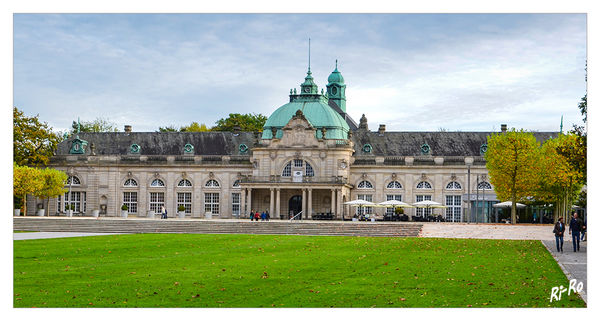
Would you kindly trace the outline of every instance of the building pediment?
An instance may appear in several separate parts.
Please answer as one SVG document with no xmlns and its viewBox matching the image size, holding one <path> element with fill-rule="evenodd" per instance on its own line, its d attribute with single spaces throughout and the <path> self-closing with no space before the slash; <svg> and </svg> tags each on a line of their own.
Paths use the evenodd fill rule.
<svg viewBox="0 0 600 321">
<path fill-rule="evenodd" d="M 282 129 L 282 136 L 278 143 L 281 146 L 296 147 L 319 146 L 319 140 L 315 137 L 316 130 L 304 115 L 301 110 L 298 110 L 294 116 L 290 120 Z"/>
</svg>

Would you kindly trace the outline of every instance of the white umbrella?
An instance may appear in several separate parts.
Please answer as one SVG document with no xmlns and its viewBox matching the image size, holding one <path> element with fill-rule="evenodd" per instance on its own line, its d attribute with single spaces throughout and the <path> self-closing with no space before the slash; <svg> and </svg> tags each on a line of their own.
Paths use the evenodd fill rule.
<svg viewBox="0 0 600 321">
<path fill-rule="evenodd" d="M 413 207 L 413 206 L 404 202 L 396 200 L 389 200 L 384 202 L 378 203 L 378 205 L 382 205 L 386 207 Z"/>
<path fill-rule="evenodd" d="M 427 208 L 425 209 L 432 208 L 446 208 L 446 206 L 445 206 L 440 203 L 433 201 L 429 200 L 425 200 L 419 202 L 413 203 L 413 206 L 420 208 Z M 432 214 L 433 216 L 433 211 Z"/>
<path fill-rule="evenodd" d="M 357 200 L 350 201 L 343 203 L 346 205 L 359 206 L 372 205 L 376 205 L 373 203 L 365 200 L 361 200 L 357 199 Z"/>
<path fill-rule="evenodd" d="M 440 203 L 433 201 L 429 200 L 425 200 L 423 201 L 418 202 L 411 204 L 414 206 L 420 208 L 444 208 L 447 206 L 445 206 Z"/>
<path fill-rule="evenodd" d="M 512 207 L 512 201 L 506 201 L 504 202 L 491 205 L 494 207 Z M 518 208 L 522 208 L 527 206 L 525 205 L 520 203 L 516 203 L 516 207 Z"/>
</svg>

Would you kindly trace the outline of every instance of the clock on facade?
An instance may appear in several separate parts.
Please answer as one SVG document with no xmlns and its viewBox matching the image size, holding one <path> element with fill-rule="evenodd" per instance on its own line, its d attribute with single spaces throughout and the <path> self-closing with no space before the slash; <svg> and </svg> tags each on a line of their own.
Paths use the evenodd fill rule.
<svg viewBox="0 0 600 321">
<path fill-rule="evenodd" d="M 331 89 L 331 93 L 334 95 L 338 94 L 337 93 L 337 88 L 336 87 L 332 87 Z"/>
<path fill-rule="evenodd" d="M 311 89 L 309 88 L 311 87 L 305 87 L 304 90 L 306 93 L 309 93 Z"/>
</svg>

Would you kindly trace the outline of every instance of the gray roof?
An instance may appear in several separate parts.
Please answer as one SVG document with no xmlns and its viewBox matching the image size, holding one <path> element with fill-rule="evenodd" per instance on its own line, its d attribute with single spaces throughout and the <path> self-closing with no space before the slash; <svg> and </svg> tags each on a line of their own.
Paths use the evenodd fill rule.
<svg viewBox="0 0 600 321">
<path fill-rule="evenodd" d="M 132 144 L 140 145 L 140 155 L 183 155 L 184 146 L 189 143 L 193 146 L 195 155 L 243 155 L 238 148 L 244 143 L 249 149 L 247 153 L 256 145 L 258 133 L 250 132 L 133 132 L 127 133 L 123 132 L 111 133 L 83 133 L 79 133 L 79 138 L 88 142 L 85 154 L 89 154 L 93 143 L 96 155 L 128 155 Z M 57 149 L 56 155 L 66 155 L 70 153 L 71 143 L 75 138 L 74 136 L 60 143 Z"/>
<path fill-rule="evenodd" d="M 384 132 L 382 136 L 377 132 L 358 130 L 353 132 L 352 139 L 355 145 L 356 156 L 422 156 L 421 147 L 425 144 L 429 144 L 431 156 L 481 156 L 480 149 L 483 144 L 487 143 L 487 136 L 493 132 Z M 551 137 L 556 137 L 559 132 L 534 132 L 533 134 L 540 143 Z M 363 148 L 365 144 L 371 145 L 372 149 L 371 153 L 364 152 Z"/>
<path fill-rule="evenodd" d="M 138 144 L 141 148 L 140 155 L 184 155 L 183 148 L 188 143 L 194 145 L 194 155 L 246 155 L 251 153 L 252 148 L 258 145 L 259 133 L 249 132 L 134 132 L 128 133 L 118 132 L 116 133 L 80 133 L 79 138 L 87 141 L 86 154 L 90 154 L 91 144 L 94 144 L 95 155 L 128 155 L 132 144 Z M 424 143 L 429 144 L 431 156 L 480 156 L 480 149 L 492 132 L 384 132 L 383 136 L 376 132 L 361 130 L 353 131 L 352 141 L 354 142 L 355 156 L 422 156 L 421 148 Z M 56 155 L 68 155 L 71 147 L 71 143 L 76 137 L 72 137 L 58 145 Z M 559 132 L 533 132 L 540 143 L 552 137 L 556 137 Z M 365 153 L 362 147 L 366 144 L 372 145 L 372 153 Z M 241 153 L 239 148 L 242 143 L 248 147 L 247 154 Z"/>
</svg>

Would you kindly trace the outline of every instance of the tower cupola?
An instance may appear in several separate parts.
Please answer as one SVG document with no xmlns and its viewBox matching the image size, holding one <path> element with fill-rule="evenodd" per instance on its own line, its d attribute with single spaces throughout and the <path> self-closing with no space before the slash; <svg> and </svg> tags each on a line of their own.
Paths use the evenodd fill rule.
<svg viewBox="0 0 600 321">
<path fill-rule="evenodd" d="M 336 61 L 335 70 L 328 76 L 327 92 L 329 99 L 329 103 L 333 103 L 341 109 L 345 114 L 346 110 L 346 99 L 345 92 L 346 86 L 342 74 L 338 71 L 337 60 Z"/>
</svg>

